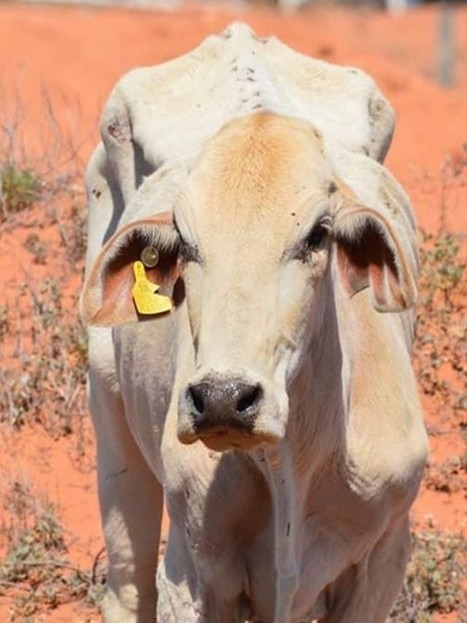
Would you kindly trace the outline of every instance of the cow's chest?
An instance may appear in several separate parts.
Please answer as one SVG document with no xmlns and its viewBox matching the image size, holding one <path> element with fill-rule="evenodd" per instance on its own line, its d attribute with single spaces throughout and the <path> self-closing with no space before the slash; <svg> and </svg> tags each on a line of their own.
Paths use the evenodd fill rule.
<svg viewBox="0 0 467 623">
<path fill-rule="evenodd" d="M 183 484 L 178 480 L 175 489 L 167 488 L 169 509 L 174 529 L 183 540 L 197 576 L 196 602 L 213 609 L 213 603 L 222 604 L 238 601 L 239 612 L 244 602 L 248 604 L 255 622 L 273 622 L 278 592 L 290 591 L 291 613 L 290 623 L 301 623 L 323 615 L 326 608 L 326 589 L 347 567 L 361 559 L 371 542 L 379 533 L 383 524 L 382 512 L 368 506 L 363 500 L 350 493 L 344 482 L 326 483 L 326 490 L 315 490 L 313 494 L 319 502 L 318 507 L 308 504 L 305 512 L 295 509 L 295 578 L 281 578 L 278 572 L 278 549 L 273 498 L 268 485 L 259 471 L 247 460 L 235 453 L 220 454 L 210 452 L 198 444 L 193 444 L 185 455 Z M 331 500 L 342 500 L 339 511 Z M 330 499 L 326 507 L 326 496 Z"/>
</svg>

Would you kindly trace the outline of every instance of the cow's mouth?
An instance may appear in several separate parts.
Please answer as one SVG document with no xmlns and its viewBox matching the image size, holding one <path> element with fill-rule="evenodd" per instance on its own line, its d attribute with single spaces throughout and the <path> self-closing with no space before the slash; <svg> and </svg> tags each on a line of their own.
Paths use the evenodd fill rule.
<svg viewBox="0 0 467 623">
<path fill-rule="evenodd" d="M 191 444 L 197 441 L 201 441 L 207 448 L 220 452 L 231 450 L 247 451 L 252 450 L 264 443 L 277 443 L 278 439 L 275 435 L 257 433 L 252 429 L 242 429 L 237 425 L 232 426 L 222 425 L 205 427 L 201 430 L 194 430 L 184 431 L 179 429 L 178 433 L 178 437 L 181 442 L 185 444 Z"/>
<path fill-rule="evenodd" d="M 225 427 L 216 427 L 215 429 L 203 432 L 198 434 L 198 439 L 204 443 L 209 449 L 217 451 L 238 450 L 251 450 L 258 446 L 263 441 L 259 439 L 251 432 L 241 432 L 237 430 L 232 430 Z"/>
</svg>

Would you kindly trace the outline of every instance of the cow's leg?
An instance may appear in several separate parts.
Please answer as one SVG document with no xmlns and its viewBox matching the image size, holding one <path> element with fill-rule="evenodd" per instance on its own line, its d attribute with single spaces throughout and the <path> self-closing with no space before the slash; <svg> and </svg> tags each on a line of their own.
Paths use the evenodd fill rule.
<svg viewBox="0 0 467 623">
<path fill-rule="evenodd" d="M 207 557 L 200 561 L 198 554 L 191 551 L 185 533 L 172 522 L 165 556 L 158 569 L 157 582 L 159 596 L 157 613 L 160 623 L 233 623 L 244 623 L 247 619 L 248 607 L 237 581 L 237 570 L 234 561 L 231 566 L 222 563 L 222 553 L 213 558 Z"/>
<path fill-rule="evenodd" d="M 199 621 L 199 609 L 195 603 L 196 582 L 197 574 L 183 536 L 174 526 L 172 521 L 170 529 L 165 555 L 158 568 L 157 575 L 158 600 L 157 607 L 157 620 L 164 623 L 176 623 L 180 621 L 188 623 L 194 623 Z"/>
<path fill-rule="evenodd" d="M 384 623 L 394 601 L 402 585 L 406 566 L 410 553 L 410 535 L 407 518 L 403 518 L 396 527 L 392 527 L 380 540 L 365 559 L 345 572 L 331 587 L 329 593 L 330 611 L 319 623 Z"/>
<path fill-rule="evenodd" d="M 89 385 L 90 405 L 97 439 L 99 499 L 109 563 L 107 592 L 102 606 L 104 623 L 154 623 L 156 607 L 155 573 L 163 502 L 162 489 L 143 458 L 128 428 L 120 395 L 108 387 L 101 374 L 91 369 Z"/>
</svg>

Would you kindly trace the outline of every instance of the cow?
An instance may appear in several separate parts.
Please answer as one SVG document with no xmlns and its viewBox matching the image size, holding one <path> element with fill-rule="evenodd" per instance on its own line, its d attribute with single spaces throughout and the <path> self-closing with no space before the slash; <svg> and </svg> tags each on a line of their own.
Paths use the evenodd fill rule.
<svg viewBox="0 0 467 623">
<path fill-rule="evenodd" d="M 408 511 L 416 496 L 426 458 L 427 440 L 411 362 L 418 263 L 414 214 L 406 193 L 382 164 L 394 130 L 394 112 L 372 79 L 361 71 L 300 55 L 274 38 L 259 38 L 244 24 L 234 24 L 221 34 L 208 37 L 191 53 L 158 66 L 135 69 L 121 79 L 109 97 L 100 122 L 102 138 L 88 165 L 89 241 L 85 280 L 79 308 L 89 328 L 89 400 L 97 442 L 99 500 L 109 563 L 107 589 L 102 609 L 104 623 L 311 623 L 383 623 L 402 584 L 409 548 Z M 164 502 L 170 519 L 166 551 L 158 564 L 158 550 Z"/>
</svg>

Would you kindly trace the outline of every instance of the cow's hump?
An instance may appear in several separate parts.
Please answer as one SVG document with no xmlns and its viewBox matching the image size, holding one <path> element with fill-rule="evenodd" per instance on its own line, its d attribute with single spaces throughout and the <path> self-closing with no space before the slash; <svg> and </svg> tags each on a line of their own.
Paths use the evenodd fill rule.
<svg viewBox="0 0 467 623">
<path fill-rule="evenodd" d="M 307 119 L 322 133 L 328 150 L 343 149 L 350 152 L 368 154 L 379 161 L 383 159 L 390 142 L 394 123 L 392 109 L 369 76 L 357 69 L 334 65 L 296 52 L 275 38 L 259 38 L 247 25 L 235 23 L 219 35 L 209 36 L 194 50 L 180 57 L 160 65 L 133 70 L 121 79 L 108 102 L 108 114 L 103 114 L 107 122 L 112 112 L 112 97 L 124 102 L 129 115 L 133 138 L 143 151 L 146 161 L 156 167 L 163 162 L 178 161 L 195 156 L 205 143 L 230 119 L 264 110 L 280 114 Z"/>
</svg>

